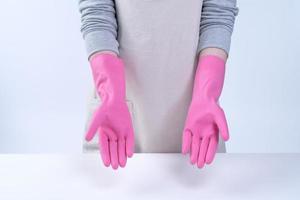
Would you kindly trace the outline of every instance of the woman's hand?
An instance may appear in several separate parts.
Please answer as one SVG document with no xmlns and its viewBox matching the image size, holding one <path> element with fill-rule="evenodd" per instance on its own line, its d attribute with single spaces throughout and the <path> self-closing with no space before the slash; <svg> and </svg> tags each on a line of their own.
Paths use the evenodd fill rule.
<svg viewBox="0 0 300 200">
<path fill-rule="evenodd" d="M 213 160 L 218 146 L 219 134 L 221 134 L 222 139 L 226 142 L 229 138 L 228 128 L 225 115 L 221 107 L 219 106 L 218 99 L 221 93 L 224 80 L 225 70 L 225 61 L 218 56 L 210 55 L 203 56 L 200 56 L 195 79 L 192 100 L 189 109 L 183 133 L 182 152 L 184 154 L 190 153 L 190 160 L 192 164 L 197 164 L 200 169 L 206 164 L 210 164 Z"/>
<path fill-rule="evenodd" d="M 210 164 L 213 160 L 218 147 L 219 133 L 220 133 L 223 140 L 227 141 L 229 138 L 228 130 L 225 115 L 221 107 L 217 103 L 209 99 L 205 99 L 207 100 L 193 101 L 190 105 L 189 110 L 184 130 L 183 137 L 182 153 L 186 154 L 186 153 L 190 152 L 190 160 L 193 165 L 197 163 L 197 167 L 202 168 L 206 162 L 206 164 Z"/>
<path fill-rule="evenodd" d="M 99 146 L 100 152 L 104 165 L 107 166 L 111 165 L 113 169 L 117 169 L 119 166 L 123 167 L 126 165 L 127 157 L 132 157 L 134 150 L 134 136 L 132 122 L 125 98 L 126 94 L 125 89 L 125 71 L 123 61 L 115 55 L 106 53 L 98 53 L 90 58 L 90 62 L 93 74 L 96 90 L 101 99 L 101 104 L 94 114 L 86 134 L 86 141 L 91 141 L 97 132 L 99 135 Z"/>
<path fill-rule="evenodd" d="M 86 136 L 86 140 L 88 141 L 92 140 L 96 133 L 98 132 L 100 153 L 105 166 L 111 165 L 115 170 L 119 166 L 123 167 L 126 165 L 127 157 L 131 157 L 133 155 L 134 147 L 134 135 L 131 118 L 127 105 L 125 101 L 104 101 L 95 112 L 92 119 L 88 130 Z"/>
</svg>

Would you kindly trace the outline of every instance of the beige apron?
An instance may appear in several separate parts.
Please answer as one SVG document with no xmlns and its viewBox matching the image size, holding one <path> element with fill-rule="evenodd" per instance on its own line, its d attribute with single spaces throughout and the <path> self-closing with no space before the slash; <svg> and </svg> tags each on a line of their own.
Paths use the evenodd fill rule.
<svg viewBox="0 0 300 200">
<path fill-rule="evenodd" d="M 118 23 L 118 40 L 120 44 L 120 57 L 124 60 L 126 69 L 127 104 L 131 113 L 135 132 L 135 152 L 152 153 L 181 152 L 181 147 L 182 133 L 189 104 L 191 100 L 193 81 L 196 69 L 197 59 L 196 52 L 198 43 L 200 22 L 202 6 L 202 0 L 161 0 L 157 1 L 151 0 L 115 0 Z M 93 112 L 100 102 L 94 90 L 89 106 L 88 119 L 86 124 L 88 124 Z M 84 150 L 98 150 L 98 138 L 94 138 L 92 142 L 88 143 L 84 142 Z M 218 152 L 225 152 L 225 144 L 220 140 Z"/>
</svg>

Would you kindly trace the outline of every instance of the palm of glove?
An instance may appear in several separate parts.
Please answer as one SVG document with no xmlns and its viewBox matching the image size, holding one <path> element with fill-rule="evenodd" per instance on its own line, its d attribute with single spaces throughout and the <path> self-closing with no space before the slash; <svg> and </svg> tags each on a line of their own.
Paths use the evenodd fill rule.
<svg viewBox="0 0 300 200">
<path fill-rule="evenodd" d="M 199 168 L 203 167 L 205 163 L 209 164 L 213 161 L 218 145 L 220 127 L 224 126 L 226 122 L 223 110 L 219 106 L 219 105 L 212 101 L 207 101 L 203 102 L 192 102 L 190 106 L 185 125 L 183 136 L 183 153 L 187 153 L 190 152 L 190 160 L 192 164 L 197 164 Z"/>
<path fill-rule="evenodd" d="M 126 163 L 127 157 L 131 157 L 133 153 L 133 149 L 134 137 L 132 123 L 130 113 L 127 106 L 125 102 L 112 103 L 108 103 L 104 102 L 95 112 L 91 122 L 90 127 L 86 135 L 86 138 L 88 141 L 92 139 L 97 131 L 98 129 L 99 135 L 99 140 L 100 150 L 104 164 L 107 166 L 111 164 L 113 168 L 117 168 L 119 164 L 122 168 Z"/>
<path fill-rule="evenodd" d="M 104 129 L 110 129 L 112 132 L 108 135 L 110 139 L 110 140 L 125 139 L 127 138 L 132 130 L 132 125 L 130 113 L 127 106 L 125 102 L 120 102 L 122 103 L 103 104 L 102 107 L 103 107 L 102 111 L 104 116 L 102 122 L 98 125 Z M 102 115 L 101 111 L 99 111 L 99 115 Z"/>
</svg>

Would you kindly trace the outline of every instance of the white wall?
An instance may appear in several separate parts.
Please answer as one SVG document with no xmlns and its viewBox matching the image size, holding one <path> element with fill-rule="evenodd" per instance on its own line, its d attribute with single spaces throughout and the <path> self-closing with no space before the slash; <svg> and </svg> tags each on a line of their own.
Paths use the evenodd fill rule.
<svg viewBox="0 0 300 200">
<path fill-rule="evenodd" d="M 299 14 L 300 1 L 292 0 L 288 0 L 284 2 L 279 0 L 266 0 L 262 1 L 256 0 L 239 0 L 240 14 L 237 19 L 232 45 L 231 58 L 228 64 L 226 83 L 223 95 L 223 105 L 227 112 L 230 123 L 232 137 L 228 147 L 229 152 L 300 152 L 300 131 L 299 127 L 300 111 L 300 67 L 299 63 L 300 51 L 300 12 Z"/>
<path fill-rule="evenodd" d="M 1 1 L 1 7 L 0 18 L 1 22 L 0 41 L 0 98 L 0 152 L 81 152 L 81 140 L 84 126 L 86 98 L 88 94 L 88 88 L 93 85 L 89 75 L 90 72 L 80 32 L 80 20 L 76 0 L 49 0 L 45 1 L 35 0 L 22 1 L 18 0 Z"/>
<path fill-rule="evenodd" d="M 40 152 L 81 152 L 81 141 L 85 119 L 86 97 L 92 84 L 84 47 L 80 32 L 80 20 L 77 5 L 77 0 L 51 0 L 45 1 L 31 0 L 25 1 L 12 0 L 1 2 L 0 23 L 1 27 L 0 36 L 0 153 L 15 152 L 19 153 Z M 227 146 L 229 152 L 300 152 L 300 135 L 297 121 L 300 115 L 300 93 L 300 68 L 298 62 L 300 42 L 300 26 L 298 22 L 300 15 L 297 9 L 300 5 L 300 1 L 288 0 L 284 4 L 279 0 L 254 1 L 250 0 L 238 0 L 240 11 L 237 19 L 227 71 L 226 82 L 222 98 L 222 104 L 227 114 L 231 132 L 231 139 Z"/>
</svg>

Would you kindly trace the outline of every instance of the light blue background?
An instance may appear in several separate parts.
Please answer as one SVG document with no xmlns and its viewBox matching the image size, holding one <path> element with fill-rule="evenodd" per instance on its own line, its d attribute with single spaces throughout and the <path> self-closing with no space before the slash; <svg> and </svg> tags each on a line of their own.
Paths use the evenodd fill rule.
<svg viewBox="0 0 300 200">
<path fill-rule="evenodd" d="M 25 1 L 12 0 L 1 2 L 0 23 L 1 27 L 0 36 L 0 153 L 24 153 L 81 152 L 81 144 L 86 114 L 86 104 L 88 95 L 92 86 L 92 81 L 80 32 L 80 20 L 76 0 L 50 0 L 46 1 L 32 0 Z M 231 135 L 231 139 L 227 144 L 228 152 L 300 152 L 300 132 L 299 127 L 300 105 L 300 68 L 299 64 L 300 50 L 300 15 L 299 11 L 300 1 L 292 0 L 283 1 L 277 0 L 238 0 L 240 11 L 234 31 L 230 58 L 227 65 L 227 76 L 221 101 L 228 118 Z"/>
</svg>

